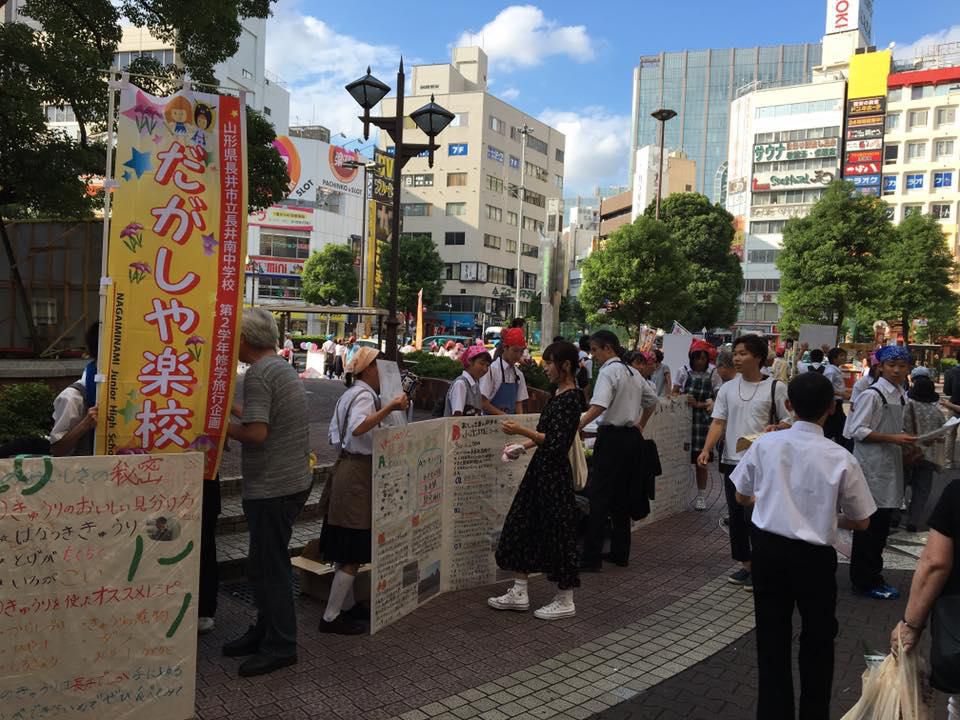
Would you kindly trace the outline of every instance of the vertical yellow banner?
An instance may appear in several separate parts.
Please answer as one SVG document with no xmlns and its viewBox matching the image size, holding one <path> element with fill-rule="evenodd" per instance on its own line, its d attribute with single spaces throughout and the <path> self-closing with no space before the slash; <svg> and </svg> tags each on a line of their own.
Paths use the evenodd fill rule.
<svg viewBox="0 0 960 720">
<path fill-rule="evenodd" d="M 107 263 L 111 287 L 99 361 L 106 382 L 99 388 L 98 454 L 132 454 L 199 450 L 205 454 L 204 478 L 213 478 L 217 472 L 230 411 L 237 354 L 247 211 L 245 113 L 239 98 L 183 91 L 169 98 L 156 98 L 130 86 L 121 92 L 116 154 L 118 187 L 114 195 Z"/>
</svg>

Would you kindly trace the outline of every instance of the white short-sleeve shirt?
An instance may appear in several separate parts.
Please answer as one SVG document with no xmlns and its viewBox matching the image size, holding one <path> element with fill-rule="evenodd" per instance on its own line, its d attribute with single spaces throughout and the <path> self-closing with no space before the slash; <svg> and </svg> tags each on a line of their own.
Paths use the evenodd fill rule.
<svg viewBox="0 0 960 720">
<path fill-rule="evenodd" d="M 494 359 L 487 373 L 480 379 L 480 390 L 483 397 L 490 401 L 494 398 L 506 378 L 508 383 L 517 383 L 517 402 L 529 400 L 529 395 L 524 375 L 516 365 L 512 366 L 500 357 Z"/>
<path fill-rule="evenodd" d="M 771 394 L 775 392 L 776 411 L 774 414 L 777 421 L 787 421 L 791 416 L 786 407 L 787 387 L 785 383 L 777 382 L 775 391 L 771 389 L 774 379 L 765 378 L 759 382 L 747 382 L 739 374 L 735 379 L 723 384 L 718 391 L 713 410 L 712 418 L 726 421 L 724 446 L 722 462 L 731 465 L 738 463 L 742 455 L 736 451 L 737 440 L 742 437 L 762 433 L 770 422 Z"/>
<path fill-rule="evenodd" d="M 468 372 L 464 371 L 460 376 L 465 382 L 452 381 L 449 392 L 451 411 L 455 413 L 458 412 L 463 413 L 467 397 L 467 389 L 476 387 L 477 382 Z"/>
<path fill-rule="evenodd" d="M 374 390 L 363 381 L 357 380 L 339 399 L 329 426 L 328 437 L 330 444 L 339 446 L 345 451 L 356 454 L 373 455 L 373 431 L 355 437 L 353 433 L 364 420 L 378 411 L 379 400 Z M 341 427 L 344 433 L 341 437 Z"/>
<path fill-rule="evenodd" d="M 636 370 L 629 367 L 617 358 L 612 358 L 602 365 L 598 374 L 590 404 L 605 408 L 603 415 L 597 421 L 598 425 L 623 426 L 633 425 L 640 419 L 642 411 L 657 404 L 658 400 L 655 388 Z"/>
<path fill-rule="evenodd" d="M 55 398 L 53 415 L 54 425 L 49 437 L 50 443 L 56 443 L 72 430 L 83 418 L 85 411 L 85 398 L 83 393 L 72 386 L 68 386 Z M 80 377 L 80 382 L 85 382 L 86 372 Z"/>
</svg>

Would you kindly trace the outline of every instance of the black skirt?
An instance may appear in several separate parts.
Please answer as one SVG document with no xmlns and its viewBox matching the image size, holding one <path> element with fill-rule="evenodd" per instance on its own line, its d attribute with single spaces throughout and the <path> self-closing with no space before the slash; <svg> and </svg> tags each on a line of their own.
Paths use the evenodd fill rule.
<svg viewBox="0 0 960 720">
<path fill-rule="evenodd" d="M 341 527 L 324 522 L 319 539 L 319 544 L 322 556 L 325 561 L 330 563 L 351 564 L 366 564 L 372 561 L 371 546 L 372 533 L 370 529 L 357 529 Z"/>
</svg>

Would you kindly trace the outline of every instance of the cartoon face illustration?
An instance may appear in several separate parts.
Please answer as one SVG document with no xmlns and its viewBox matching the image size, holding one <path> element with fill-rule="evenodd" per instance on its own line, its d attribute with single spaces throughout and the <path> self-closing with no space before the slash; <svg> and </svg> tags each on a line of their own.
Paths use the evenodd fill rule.
<svg viewBox="0 0 960 720">
<path fill-rule="evenodd" d="M 212 110 L 208 105 L 201 103 L 197 103 L 193 115 L 194 123 L 199 130 L 207 130 L 211 127 L 213 119 Z"/>
<path fill-rule="evenodd" d="M 191 121 L 193 117 L 194 111 L 192 103 L 186 98 L 182 96 L 175 96 L 166 106 L 164 112 L 164 116 L 167 123 L 174 124 L 179 132 L 185 132 L 185 124 Z"/>
</svg>

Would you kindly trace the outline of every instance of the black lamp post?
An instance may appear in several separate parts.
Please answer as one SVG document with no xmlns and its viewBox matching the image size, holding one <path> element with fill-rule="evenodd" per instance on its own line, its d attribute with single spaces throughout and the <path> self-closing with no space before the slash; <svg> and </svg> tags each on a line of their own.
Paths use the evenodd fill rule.
<svg viewBox="0 0 960 720">
<path fill-rule="evenodd" d="M 666 122 L 674 118 L 677 114 L 673 109 L 662 108 L 651 113 L 651 116 L 657 120 L 660 124 L 659 131 L 659 165 L 657 177 L 656 205 L 655 218 L 660 220 L 660 211 L 662 187 L 662 179 L 664 163 L 665 129 Z"/>
<path fill-rule="evenodd" d="M 433 168 L 434 152 L 441 147 L 434 142 L 435 137 L 454 119 L 454 114 L 435 103 L 432 95 L 430 103 L 411 113 L 411 119 L 428 137 L 428 143 L 405 143 L 403 139 L 404 123 L 404 97 L 405 77 L 402 57 L 397 76 L 395 114 L 391 117 L 370 117 L 370 110 L 386 96 L 391 88 L 371 75 L 369 66 L 365 76 L 347 85 L 346 89 L 363 109 L 364 139 L 369 139 L 369 125 L 373 124 L 388 133 L 394 143 L 393 186 L 393 209 L 391 227 L 391 251 L 390 288 L 386 329 L 386 354 L 388 359 L 396 361 L 398 352 L 397 339 L 397 304 L 399 267 L 401 172 L 407 161 L 425 151 L 429 152 L 429 166 Z"/>
</svg>

